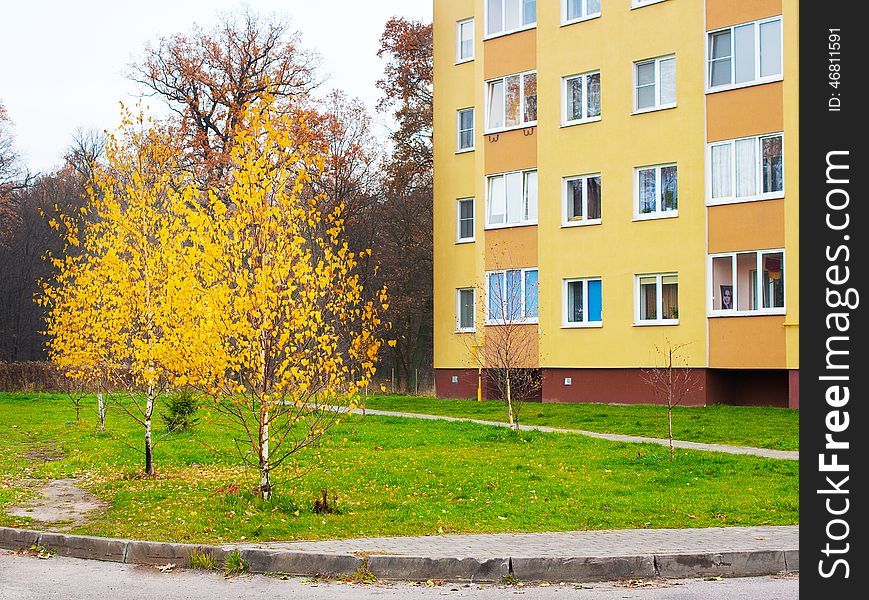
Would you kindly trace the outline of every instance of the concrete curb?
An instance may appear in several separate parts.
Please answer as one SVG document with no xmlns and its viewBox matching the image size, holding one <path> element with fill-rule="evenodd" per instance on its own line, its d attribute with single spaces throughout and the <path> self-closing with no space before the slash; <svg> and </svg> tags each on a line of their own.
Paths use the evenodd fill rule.
<svg viewBox="0 0 869 600">
<path fill-rule="evenodd" d="M 655 553 L 621 556 L 509 557 L 484 558 L 466 557 L 433 557 L 399 555 L 322 553 L 228 545 L 220 546 L 171 543 L 105 538 L 0 527 L 0 548 L 15 551 L 39 545 L 55 551 L 62 556 L 135 564 L 158 565 L 172 563 L 185 568 L 194 550 L 208 554 L 222 563 L 230 552 L 238 550 L 254 573 L 284 573 L 297 576 L 349 575 L 364 567 L 379 579 L 418 581 L 432 579 L 455 581 L 497 582 L 509 575 L 521 581 L 567 581 L 582 582 L 626 579 L 681 578 L 712 576 L 732 577 L 769 575 L 799 570 L 799 549 L 734 551 L 715 553 Z"/>
</svg>

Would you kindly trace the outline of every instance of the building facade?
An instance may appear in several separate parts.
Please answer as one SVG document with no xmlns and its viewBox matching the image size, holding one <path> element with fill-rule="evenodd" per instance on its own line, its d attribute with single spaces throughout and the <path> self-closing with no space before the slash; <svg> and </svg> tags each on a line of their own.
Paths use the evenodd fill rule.
<svg viewBox="0 0 869 600">
<path fill-rule="evenodd" d="M 798 1 L 785 0 L 434 0 L 435 310 L 434 354 L 436 389 L 439 397 L 474 397 L 478 390 L 478 377 L 497 336 L 509 328 L 524 336 L 522 366 L 541 369 L 543 402 L 654 402 L 643 370 L 662 364 L 662 351 L 671 346 L 699 380 L 685 404 L 759 404 L 798 407 L 799 269 L 798 224 Z"/>
</svg>

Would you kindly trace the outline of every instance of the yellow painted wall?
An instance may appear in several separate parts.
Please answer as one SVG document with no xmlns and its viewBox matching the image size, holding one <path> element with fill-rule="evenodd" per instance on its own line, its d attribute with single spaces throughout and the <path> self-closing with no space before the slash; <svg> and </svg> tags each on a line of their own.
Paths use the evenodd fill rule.
<svg viewBox="0 0 869 600">
<path fill-rule="evenodd" d="M 799 103 L 799 5 L 798 0 L 783 0 L 783 7 L 784 84 L 783 99 L 786 163 L 785 168 L 785 236 L 786 258 L 788 266 L 786 284 L 787 310 L 785 327 L 786 333 L 786 366 L 790 369 L 799 369 L 799 284 L 800 262 L 799 235 L 799 162 L 800 158 Z"/>
<path fill-rule="evenodd" d="M 479 150 L 483 143 L 481 132 L 483 98 L 482 41 L 483 26 L 481 1 L 437 0 L 434 4 L 434 128 L 435 132 L 434 227 L 434 363 L 436 368 L 456 368 L 473 366 L 470 351 L 469 335 L 456 335 L 456 289 L 464 287 L 481 287 L 483 247 L 482 217 L 484 200 L 482 175 L 483 167 L 483 152 Z M 476 243 L 456 244 L 456 199 L 475 196 L 476 224 Z M 456 110 L 475 105 L 475 151 L 456 154 Z M 456 65 L 456 21 L 475 16 L 475 60 Z M 482 306 L 482 297 L 477 300 L 478 308 Z"/>
<path fill-rule="evenodd" d="M 484 270 L 503 266 L 492 249 L 510 247 L 516 266 L 538 266 L 540 278 L 539 362 L 542 367 L 638 367 L 654 363 L 656 343 L 685 344 L 690 366 L 789 368 L 798 367 L 798 66 L 797 0 L 671 0 L 632 10 L 630 0 L 605 1 L 601 18 L 560 27 L 560 1 L 539 1 L 537 28 L 483 41 L 483 0 L 434 0 L 435 71 L 435 368 L 473 367 L 469 347 L 482 336 Z M 705 141 L 784 130 L 786 199 L 712 208 L 706 212 L 704 193 Z M 787 249 L 787 316 L 706 318 L 706 255 L 711 252 L 783 246 Z M 784 82 L 707 95 L 704 87 L 706 30 L 783 13 Z M 484 80 L 533 68 L 538 71 L 538 125 L 531 136 L 520 130 L 501 133 L 496 143 L 484 137 Z M 485 174 L 538 166 L 538 226 L 484 231 Z M 671 162 L 679 166 L 679 216 L 673 219 L 633 221 L 633 167 Z M 677 109 L 632 115 L 633 61 L 675 53 L 677 64 Z M 634 274 L 676 271 L 679 275 L 679 326 L 634 327 Z M 596 329 L 562 329 L 562 279 L 572 277 L 603 277 L 603 327 Z M 561 77 L 600 69 L 602 82 L 602 121 L 561 128 Z M 561 228 L 562 177 L 601 172 L 603 197 L 601 225 Z M 455 289 L 478 286 L 477 336 L 455 334 Z M 455 154 L 455 110 L 472 105 L 476 107 L 476 151 Z M 476 243 L 455 244 L 456 198 L 476 198 Z M 455 22 L 475 15 L 475 61 L 455 66 Z M 740 356 L 737 349 L 748 345 L 760 352 L 755 363 L 750 352 Z"/>
<path fill-rule="evenodd" d="M 538 2 L 538 34 L 538 127 L 540 274 L 541 364 L 550 367 L 634 367 L 654 364 L 656 347 L 669 339 L 676 344 L 683 344 L 691 366 L 705 366 L 705 242 L 704 185 L 703 4 L 699 2 L 669 1 L 630 11 L 630 0 L 604 3 L 601 18 L 560 27 L 559 2 Z M 633 222 L 633 167 L 672 162 L 678 163 L 679 217 L 671 219 Z M 678 271 L 680 323 L 676 326 L 634 327 L 634 274 Z M 632 115 L 633 61 L 676 53 L 677 109 Z M 602 176 L 602 225 L 561 228 L 562 177 L 597 172 Z M 603 326 L 598 329 L 562 329 L 562 282 L 563 278 L 602 276 Z M 561 77 L 600 69 L 602 117 L 599 122 L 561 128 Z"/>
</svg>

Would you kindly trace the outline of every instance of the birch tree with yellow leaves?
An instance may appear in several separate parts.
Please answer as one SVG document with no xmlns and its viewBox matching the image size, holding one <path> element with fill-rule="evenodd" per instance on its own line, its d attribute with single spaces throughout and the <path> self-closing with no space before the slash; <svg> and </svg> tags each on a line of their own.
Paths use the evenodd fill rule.
<svg viewBox="0 0 869 600">
<path fill-rule="evenodd" d="M 367 302 L 356 268 L 361 255 L 350 251 L 344 239 L 343 205 L 315 192 L 312 184 L 323 171 L 324 150 L 312 133 L 306 111 L 283 105 L 278 111 L 269 97 L 242 110 L 231 149 L 228 190 L 209 194 L 207 201 L 188 205 L 185 236 L 177 241 L 183 263 L 170 278 L 181 326 L 170 330 L 172 362 L 182 368 L 177 382 L 192 385 L 211 398 L 215 407 L 239 428 L 237 442 L 245 462 L 259 471 L 259 495 L 266 500 L 272 496 L 272 471 L 289 463 L 298 452 L 313 445 L 357 403 L 360 392 L 371 380 L 382 344 L 380 312 L 387 308 L 385 288 Z"/>
<path fill-rule="evenodd" d="M 49 356 L 69 377 L 81 381 L 107 381 L 111 388 L 127 391 L 119 403 L 144 429 L 145 474 L 154 476 L 152 421 L 155 404 L 169 389 L 172 371 L 166 361 L 166 332 L 179 322 L 170 302 L 169 274 L 175 271 L 174 241 L 183 225 L 183 207 L 192 201 L 195 190 L 185 183 L 175 163 L 178 154 L 170 135 L 146 122 L 143 117 L 134 118 L 127 112 L 118 133 L 108 138 L 104 164 L 95 170 L 93 185 L 88 188 L 89 204 L 78 214 L 59 215 L 51 220 L 53 226 L 65 232 L 70 250 L 63 259 L 53 259 L 56 276 L 44 285 L 43 301 L 48 307 L 47 332 L 50 337 Z"/>
</svg>

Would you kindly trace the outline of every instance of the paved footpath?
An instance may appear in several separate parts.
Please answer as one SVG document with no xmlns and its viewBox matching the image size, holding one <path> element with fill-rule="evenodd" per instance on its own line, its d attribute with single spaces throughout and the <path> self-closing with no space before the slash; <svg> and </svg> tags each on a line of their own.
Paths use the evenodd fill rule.
<svg viewBox="0 0 869 600">
<path fill-rule="evenodd" d="M 484 559 L 496 557 L 573 557 L 578 556 L 615 557 L 633 555 L 676 554 L 707 554 L 746 551 L 794 550 L 798 548 L 799 526 L 756 526 L 752 527 L 725 527 L 678 529 L 634 529 L 533 533 L 465 534 L 431 536 L 362 538 L 337 540 L 259 543 L 247 546 L 326 554 L 378 554 L 404 556 L 425 556 L 433 558 L 454 557 Z"/>
<path fill-rule="evenodd" d="M 679 448 L 735 454 L 752 455 L 767 458 L 791 460 L 799 460 L 799 452 L 729 445 L 692 442 L 688 441 L 674 440 L 673 445 Z M 669 440 L 660 438 L 614 434 L 601 433 L 582 430 L 550 427 L 537 425 L 520 425 L 520 430 L 575 434 L 613 441 L 633 443 L 649 443 L 663 445 L 669 445 Z M 502 427 L 510 427 L 509 423 L 428 414 L 399 412 L 369 409 L 357 409 L 350 412 L 368 415 L 465 422 Z"/>
</svg>

